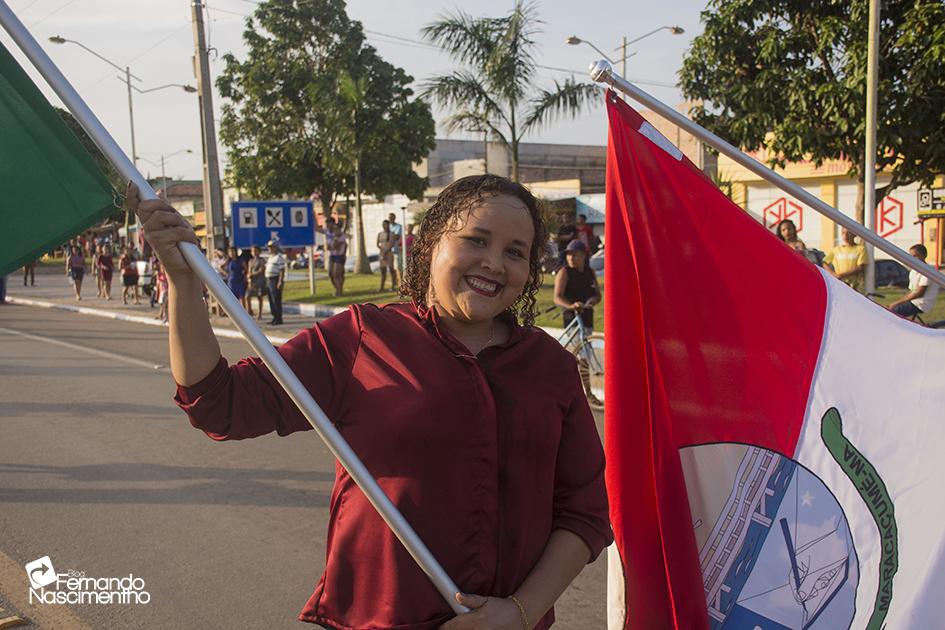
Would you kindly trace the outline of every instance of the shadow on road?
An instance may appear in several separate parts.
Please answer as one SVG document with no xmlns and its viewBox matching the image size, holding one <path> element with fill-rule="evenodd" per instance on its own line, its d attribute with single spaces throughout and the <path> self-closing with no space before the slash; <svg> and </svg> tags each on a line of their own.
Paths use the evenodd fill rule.
<svg viewBox="0 0 945 630">
<path fill-rule="evenodd" d="M 112 504 L 234 505 L 294 507 L 326 507 L 329 500 L 329 493 L 293 487 L 302 482 L 332 482 L 333 474 L 315 471 L 178 466 L 157 464 L 115 463 L 74 466 L 19 464 L 0 464 L 0 476 L 25 475 L 41 476 L 44 487 L 10 488 L 8 483 L 0 491 L 0 503 Z M 49 479 L 112 485 L 116 482 L 131 484 L 147 484 L 152 487 L 87 487 L 50 488 Z M 197 482 L 171 487 L 153 487 L 167 482 Z"/>
</svg>

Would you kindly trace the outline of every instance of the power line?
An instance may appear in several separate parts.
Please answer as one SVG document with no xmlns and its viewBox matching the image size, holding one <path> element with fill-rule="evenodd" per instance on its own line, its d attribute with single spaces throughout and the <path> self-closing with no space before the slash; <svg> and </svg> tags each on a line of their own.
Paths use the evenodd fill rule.
<svg viewBox="0 0 945 630">
<path fill-rule="evenodd" d="M 77 1 L 78 0 L 68 0 L 67 2 L 51 12 L 42 18 L 36 21 L 31 24 L 31 28 L 36 26 L 55 14 Z"/>
<path fill-rule="evenodd" d="M 637 83 L 643 85 L 649 85 L 658 87 L 675 88 L 678 86 L 671 83 L 643 79 L 627 78 L 626 80 L 632 83 Z M 573 74 L 584 74 L 584 72 L 571 69 L 563 68 L 541 65 L 537 65 L 537 67 L 549 70 Z"/>
<path fill-rule="evenodd" d="M 21 14 L 31 7 L 36 4 L 40 0 L 33 0 L 30 2 L 25 6 L 17 10 L 18 11 L 16 12 Z"/>
<path fill-rule="evenodd" d="M 415 40 L 400 36 L 367 29 L 362 29 L 366 33 L 381 36 L 407 43 L 433 49 L 440 51 L 440 47 L 426 42 Z"/>
<path fill-rule="evenodd" d="M 146 54 L 159 46 L 174 36 L 182 30 L 190 25 L 190 21 L 188 20 L 172 32 L 144 50 L 137 55 L 126 62 L 126 65 L 130 65 L 134 61 L 138 60 Z"/>
<path fill-rule="evenodd" d="M 209 11 L 222 13 L 234 15 L 244 17 L 252 17 L 251 15 L 229 10 L 213 7 L 209 7 L 207 4 L 206 9 Z"/>
</svg>

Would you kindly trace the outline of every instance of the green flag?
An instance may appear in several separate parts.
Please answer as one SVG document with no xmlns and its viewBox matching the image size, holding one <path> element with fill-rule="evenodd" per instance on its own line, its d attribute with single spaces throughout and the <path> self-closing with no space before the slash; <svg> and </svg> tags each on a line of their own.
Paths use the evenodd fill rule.
<svg viewBox="0 0 945 630">
<path fill-rule="evenodd" d="M 117 195 L 106 177 L 80 142 L 5 48 L 0 44 L 0 277 L 66 241 L 114 211 Z"/>
</svg>

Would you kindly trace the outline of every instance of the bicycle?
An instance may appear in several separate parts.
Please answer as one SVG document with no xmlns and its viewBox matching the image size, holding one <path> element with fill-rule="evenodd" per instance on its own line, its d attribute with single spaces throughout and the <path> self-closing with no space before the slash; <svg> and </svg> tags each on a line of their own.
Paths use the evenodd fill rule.
<svg viewBox="0 0 945 630">
<path fill-rule="evenodd" d="M 583 322 L 579 312 L 575 312 L 575 316 L 556 339 L 574 355 L 578 362 L 579 368 L 583 380 L 585 376 L 583 372 L 586 368 L 585 394 L 589 393 L 603 405 L 604 401 L 604 334 L 595 332 L 588 333 L 588 329 Z M 560 307 L 552 306 L 544 311 L 548 313 Z M 567 309 L 560 309 L 562 318 Z M 589 401 L 593 402 L 590 396 Z"/>
</svg>

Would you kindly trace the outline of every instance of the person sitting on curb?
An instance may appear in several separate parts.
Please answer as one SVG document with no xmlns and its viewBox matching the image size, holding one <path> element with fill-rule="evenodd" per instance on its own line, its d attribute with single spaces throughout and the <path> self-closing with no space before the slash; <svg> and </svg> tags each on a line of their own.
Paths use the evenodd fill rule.
<svg viewBox="0 0 945 630">
<path fill-rule="evenodd" d="M 903 318 L 914 318 L 921 314 L 930 312 L 934 308 L 939 290 L 939 285 L 930 281 L 928 277 L 915 270 L 911 270 L 909 276 L 908 294 L 888 305 L 889 310 Z M 910 248 L 908 253 L 924 263 L 928 255 L 927 248 L 922 244 L 916 244 Z"/>
</svg>

